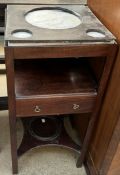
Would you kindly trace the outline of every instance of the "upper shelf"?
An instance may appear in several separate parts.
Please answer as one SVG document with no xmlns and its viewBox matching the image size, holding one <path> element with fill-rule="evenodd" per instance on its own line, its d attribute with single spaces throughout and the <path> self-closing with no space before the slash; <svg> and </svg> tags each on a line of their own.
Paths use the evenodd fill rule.
<svg viewBox="0 0 120 175">
<path fill-rule="evenodd" d="M 115 40 L 115 38 L 108 30 L 97 18 L 91 11 L 87 6 L 83 5 L 12 5 L 8 5 L 7 12 L 6 29 L 5 40 L 8 41 L 8 45 L 10 45 L 10 43 L 18 43 L 22 45 L 24 43 L 32 43 L 33 45 L 37 43 L 56 43 L 60 42 L 64 43 L 67 42 L 67 44 L 80 43 L 78 44 L 85 43 L 100 43 L 107 42 L 111 43 L 111 41 Z M 36 19 L 37 21 L 36 27 L 35 25 Z M 50 16 L 50 19 L 47 18 Z M 30 21 L 30 16 L 31 18 L 31 22 Z M 33 21 L 34 23 L 33 25 L 32 23 Z M 44 23 L 42 26 L 42 22 Z"/>
<path fill-rule="evenodd" d="M 29 98 L 34 96 L 35 97 L 40 96 L 38 97 L 45 96 L 51 96 L 49 95 L 56 96 L 64 96 L 75 95 L 88 96 L 95 97 L 97 93 L 96 88 L 97 90 L 97 86 L 95 81 L 90 70 L 85 61 L 84 62 L 78 59 L 73 58 L 75 59 L 70 58 L 69 60 L 67 59 L 56 59 L 50 60 L 46 59 L 42 60 L 32 60 L 22 61 L 22 62 L 18 60 L 16 63 L 15 68 L 15 82 L 16 96 L 18 99 L 21 98 Z"/>
</svg>

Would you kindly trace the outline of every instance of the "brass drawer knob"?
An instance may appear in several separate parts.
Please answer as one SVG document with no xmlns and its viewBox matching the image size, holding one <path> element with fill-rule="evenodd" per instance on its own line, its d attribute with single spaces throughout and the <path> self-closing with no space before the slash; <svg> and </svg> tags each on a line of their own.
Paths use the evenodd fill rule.
<svg viewBox="0 0 120 175">
<path fill-rule="evenodd" d="M 77 110 L 81 107 L 77 104 L 73 104 L 73 109 L 75 110 Z"/>
<path fill-rule="evenodd" d="M 37 113 L 41 112 L 41 110 L 39 106 L 35 106 L 34 112 L 35 111 Z"/>
</svg>

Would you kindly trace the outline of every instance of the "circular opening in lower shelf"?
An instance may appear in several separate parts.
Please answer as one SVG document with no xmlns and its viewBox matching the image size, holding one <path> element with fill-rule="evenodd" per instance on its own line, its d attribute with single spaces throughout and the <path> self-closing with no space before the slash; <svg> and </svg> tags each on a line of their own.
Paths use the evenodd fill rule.
<svg viewBox="0 0 120 175">
<path fill-rule="evenodd" d="M 40 118 L 35 118 L 31 120 L 30 120 L 29 124 L 29 128 L 28 128 L 31 135 L 37 139 L 43 141 L 51 141 L 55 139 L 60 135 L 61 131 L 61 121 L 53 117 L 41 117 L 43 118 L 38 117 Z"/>
<path fill-rule="evenodd" d="M 88 36 L 90 36 L 96 38 L 105 38 L 105 33 L 100 30 L 92 29 L 88 29 L 90 30 L 86 30 L 88 31 L 86 32 Z"/>
<path fill-rule="evenodd" d="M 32 32 L 28 30 L 22 29 L 17 29 L 19 30 L 15 30 L 11 33 L 13 37 L 19 38 L 23 39 L 22 38 L 24 39 L 27 38 L 32 37 Z"/>
<path fill-rule="evenodd" d="M 34 9 L 30 11 L 25 14 L 25 20 L 32 25 L 38 27 L 48 29 L 68 29 L 76 27 L 82 23 L 81 19 L 80 18 L 79 14 L 70 10 L 58 7 L 43 7 L 45 8 Z"/>
</svg>

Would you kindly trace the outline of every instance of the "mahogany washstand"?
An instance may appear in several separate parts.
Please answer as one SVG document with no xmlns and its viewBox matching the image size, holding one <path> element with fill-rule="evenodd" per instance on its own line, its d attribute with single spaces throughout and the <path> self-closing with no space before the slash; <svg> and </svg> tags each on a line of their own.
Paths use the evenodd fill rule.
<svg viewBox="0 0 120 175">
<path fill-rule="evenodd" d="M 5 45 L 5 52 L 7 72 L 8 97 L 9 101 L 10 134 L 11 138 L 11 145 L 12 159 L 13 173 L 18 173 L 18 155 L 20 155 L 31 148 L 40 145 L 50 145 L 65 146 L 81 153 L 77 162 L 77 167 L 80 167 L 84 161 L 92 134 L 95 122 L 96 122 L 102 105 L 103 99 L 114 60 L 117 49 L 117 45 L 114 37 L 94 15 L 87 6 L 81 5 L 56 5 L 8 5 L 7 9 L 6 20 Z M 45 10 L 52 13 L 56 12 L 59 13 L 67 13 L 68 17 L 70 15 L 78 21 L 78 25 L 72 27 L 60 28 L 60 24 L 55 22 L 55 27 L 51 26 L 51 28 L 35 26 L 26 21 L 26 15 L 32 12 L 37 11 L 44 12 Z M 62 123 L 63 122 L 62 118 L 69 114 L 75 115 L 80 113 L 91 113 L 91 116 L 84 140 L 81 146 L 77 145 L 70 139 L 65 130 Z M 43 117 L 51 118 L 55 117 L 59 124 L 60 130 L 59 134 L 51 140 L 42 140 L 37 138 L 29 132 L 28 123 L 29 117 L 35 118 L 42 117 L 42 119 L 47 119 Z M 23 140 L 20 147 L 17 152 L 16 129 L 16 120 L 18 117 L 22 118 L 25 130 Z M 104 63 L 102 71 L 99 76 L 96 76 L 94 66 L 94 60 Z M 58 28 L 55 29 L 56 25 Z"/>
</svg>

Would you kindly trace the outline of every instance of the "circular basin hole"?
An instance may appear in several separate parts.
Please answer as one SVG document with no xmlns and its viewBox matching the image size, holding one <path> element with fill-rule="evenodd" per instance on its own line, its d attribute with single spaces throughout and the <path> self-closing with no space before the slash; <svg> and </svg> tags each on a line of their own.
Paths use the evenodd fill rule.
<svg viewBox="0 0 120 175">
<path fill-rule="evenodd" d="M 53 140 L 59 136 L 61 131 L 61 123 L 58 119 L 50 117 L 43 117 L 41 118 L 36 118 L 30 121 L 29 126 L 29 131 L 32 136 L 39 140 L 44 141 L 49 141 Z"/>
<path fill-rule="evenodd" d="M 86 32 L 88 36 L 90 36 L 96 38 L 104 38 L 105 37 L 105 33 L 99 30 L 96 30 L 92 29 L 90 30 L 89 30 Z"/>
<path fill-rule="evenodd" d="M 20 29 L 18 30 L 16 30 L 12 32 L 12 36 L 16 37 L 17 38 L 28 38 L 32 36 L 32 32 L 28 30 Z"/>
<path fill-rule="evenodd" d="M 26 13 L 25 18 L 26 21 L 32 25 L 38 27 L 48 29 L 68 29 L 76 27 L 81 24 L 81 20 L 78 13 L 78 16 L 77 13 L 74 12 L 66 9 L 60 8 L 56 8 L 51 7 L 53 8 L 47 8 L 35 9 Z"/>
</svg>

